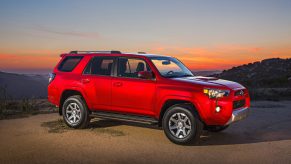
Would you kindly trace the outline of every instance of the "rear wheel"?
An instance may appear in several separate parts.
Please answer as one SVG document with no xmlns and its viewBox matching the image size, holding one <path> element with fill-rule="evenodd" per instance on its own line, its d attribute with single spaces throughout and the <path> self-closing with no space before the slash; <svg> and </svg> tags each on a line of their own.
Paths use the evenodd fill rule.
<svg viewBox="0 0 291 164">
<path fill-rule="evenodd" d="M 230 126 L 228 125 L 224 126 L 207 126 L 206 129 L 207 130 L 211 132 L 220 132 L 228 128 Z"/>
<path fill-rule="evenodd" d="M 198 116 L 194 111 L 190 111 L 191 109 L 189 106 L 185 105 L 177 105 L 169 108 L 164 115 L 163 120 L 163 128 L 165 133 L 169 140 L 177 144 L 183 144 L 196 143 L 199 141 L 201 133 L 202 133 L 203 125 Z"/>
<path fill-rule="evenodd" d="M 63 118 L 65 122 L 69 127 L 76 128 L 86 128 L 90 122 L 90 119 L 88 109 L 86 104 L 82 98 L 82 97 L 78 95 L 74 95 L 66 99 L 64 103 L 62 108 Z"/>
</svg>

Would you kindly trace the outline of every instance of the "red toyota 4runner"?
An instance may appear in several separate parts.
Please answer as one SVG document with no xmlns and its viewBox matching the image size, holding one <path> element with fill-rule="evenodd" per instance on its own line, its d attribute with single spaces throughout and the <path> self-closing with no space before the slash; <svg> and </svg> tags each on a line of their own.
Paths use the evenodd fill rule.
<svg viewBox="0 0 291 164">
<path fill-rule="evenodd" d="M 89 123 L 92 116 L 109 119 L 115 119 L 145 123 L 156 124 L 163 128 L 166 136 L 174 143 L 181 144 L 194 143 L 199 140 L 202 130 L 208 130 L 214 132 L 218 132 L 224 130 L 231 124 L 244 118 L 248 115 L 250 104 L 250 98 L 247 89 L 238 83 L 219 79 L 211 77 L 194 76 L 180 61 L 172 57 L 141 53 L 122 53 L 118 51 L 73 51 L 69 53 L 61 55 L 61 60 L 50 75 L 48 90 L 48 100 L 52 103 L 59 107 L 59 112 L 68 126 L 74 128 L 85 128 Z"/>
</svg>

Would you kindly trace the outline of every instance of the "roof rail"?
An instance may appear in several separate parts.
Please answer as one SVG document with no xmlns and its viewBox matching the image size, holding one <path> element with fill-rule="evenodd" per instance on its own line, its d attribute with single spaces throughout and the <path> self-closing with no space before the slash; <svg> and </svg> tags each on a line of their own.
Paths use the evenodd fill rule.
<svg viewBox="0 0 291 164">
<path fill-rule="evenodd" d="M 121 54 L 121 52 L 120 51 L 112 50 L 110 51 L 71 51 L 70 54 L 81 54 L 96 53 L 102 53 L 117 54 Z"/>
</svg>

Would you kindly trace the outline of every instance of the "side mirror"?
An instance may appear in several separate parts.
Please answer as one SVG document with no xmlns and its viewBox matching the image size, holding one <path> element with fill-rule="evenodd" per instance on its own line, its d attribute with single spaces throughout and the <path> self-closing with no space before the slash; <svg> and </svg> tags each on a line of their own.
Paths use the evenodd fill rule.
<svg viewBox="0 0 291 164">
<path fill-rule="evenodd" d="M 172 63 L 168 60 L 165 60 L 161 63 L 164 65 L 170 65 Z"/>
<path fill-rule="evenodd" d="M 138 78 L 145 79 L 153 79 L 154 78 L 154 74 L 150 71 L 139 71 L 138 74 Z"/>
</svg>

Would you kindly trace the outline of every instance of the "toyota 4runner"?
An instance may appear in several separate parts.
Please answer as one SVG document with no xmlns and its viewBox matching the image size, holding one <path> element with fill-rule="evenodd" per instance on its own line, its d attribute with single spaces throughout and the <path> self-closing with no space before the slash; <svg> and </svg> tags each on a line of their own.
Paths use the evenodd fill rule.
<svg viewBox="0 0 291 164">
<path fill-rule="evenodd" d="M 97 117 L 105 119 L 115 119 L 145 123 L 155 124 L 162 127 L 168 139 L 177 144 L 181 144 L 196 143 L 199 139 L 203 129 L 214 132 L 218 132 L 224 130 L 231 124 L 244 118 L 248 115 L 250 104 L 250 98 L 247 89 L 241 85 L 235 82 L 209 77 L 194 76 L 178 59 L 172 57 L 142 53 L 122 53 L 119 51 L 71 51 L 73 52 L 61 55 L 61 60 L 49 77 L 48 94 L 48 100 L 52 103 L 59 107 L 59 114 L 62 115 L 65 122 L 69 127 L 76 128 L 85 128 L 90 122 L 90 117 Z"/>
</svg>

